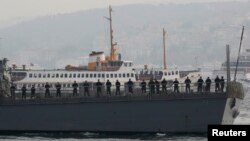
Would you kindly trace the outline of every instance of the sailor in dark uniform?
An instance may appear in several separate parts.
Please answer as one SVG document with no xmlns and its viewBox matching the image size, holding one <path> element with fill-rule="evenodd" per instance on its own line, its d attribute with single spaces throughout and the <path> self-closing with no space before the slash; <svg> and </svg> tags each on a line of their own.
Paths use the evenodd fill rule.
<svg viewBox="0 0 250 141">
<path fill-rule="evenodd" d="M 16 88 L 15 84 L 12 83 L 10 88 L 11 94 L 11 98 L 14 99 L 15 99 L 15 92 Z"/>
<path fill-rule="evenodd" d="M 57 81 L 56 88 L 56 97 L 61 97 L 61 84 L 58 82 Z"/>
<path fill-rule="evenodd" d="M 120 95 L 120 87 L 121 85 L 119 81 L 117 79 L 115 86 L 116 84 L 116 95 Z"/>
<path fill-rule="evenodd" d="M 220 89 L 220 80 L 218 76 L 218 74 L 215 80 L 215 92 L 219 91 Z"/>
<path fill-rule="evenodd" d="M 141 90 L 142 94 L 145 93 L 146 93 L 146 83 L 144 79 L 141 83 Z"/>
<path fill-rule="evenodd" d="M 106 86 L 107 95 L 111 96 L 111 89 L 112 83 L 108 80 L 107 79 Z"/>
<path fill-rule="evenodd" d="M 96 82 L 97 93 L 97 97 L 100 97 L 101 92 L 102 90 L 101 91 L 102 85 L 102 84 L 99 80 L 99 78 L 97 84 Z"/>
<path fill-rule="evenodd" d="M 130 78 L 128 82 L 127 82 L 129 93 L 133 94 L 133 83 Z"/>
<path fill-rule="evenodd" d="M 86 79 L 83 85 L 84 89 L 84 96 L 90 96 L 89 91 L 89 84 Z"/>
<path fill-rule="evenodd" d="M 223 76 L 222 76 L 220 80 L 221 92 L 224 92 L 224 86 L 225 82 Z"/>
<path fill-rule="evenodd" d="M 188 76 L 185 80 L 186 88 L 186 93 L 190 93 L 190 87 L 191 81 Z"/>
<path fill-rule="evenodd" d="M 45 97 L 50 97 L 50 89 L 49 91 L 50 88 L 50 84 L 49 86 L 48 82 L 46 82 L 45 87 Z"/>
<path fill-rule="evenodd" d="M 196 91 L 201 92 L 202 92 L 203 85 L 204 81 L 203 81 L 202 77 L 200 77 L 197 82 L 198 84 L 198 90 Z"/>
<path fill-rule="evenodd" d="M 32 85 L 31 90 L 31 99 L 35 97 L 35 93 L 36 89 L 35 90 L 35 85 Z"/>
<path fill-rule="evenodd" d="M 25 85 L 23 85 L 22 90 L 22 99 L 26 99 L 26 90 L 27 90 Z"/>
<path fill-rule="evenodd" d="M 155 84 L 153 80 L 154 79 L 150 79 L 149 83 L 148 84 L 150 91 L 150 93 L 151 95 L 155 93 Z"/>
<path fill-rule="evenodd" d="M 154 81 L 156 88 L 156 94 L 160 94 L 160 85 L 159 80 L 158 82 L 156 78 L 155 81 L 155 83 Z"/>
<path fill-rule="evenodd" d="M 73 88 L 73 96 L 77 96 L 77 95 L 78 84 L 77 84 L 75 80 L 72 86 Z"/>
<path fill-rule="evenodd" d="M 213 82 L 211 80 L 208 76 L 205 82 L 206 84 L 206 91 L 209 92 L 210 92 L 211 83 Z"/>
<path fill-rule="evenodd" d="M 164 78 L 161 83 L 162 87 L 162 93 L 166 93 L 167 91 L 167 81 L 164 79 L 166 78 Z"/>
<path fill-rule="evenodd" d="M 179 88 L 178 84 L 179 86 L 179 82 L 176 77 L 174 83 L 173 81 L 174 87 L 174 91 L 175 93 L 179 93 Z"/>
</svg>

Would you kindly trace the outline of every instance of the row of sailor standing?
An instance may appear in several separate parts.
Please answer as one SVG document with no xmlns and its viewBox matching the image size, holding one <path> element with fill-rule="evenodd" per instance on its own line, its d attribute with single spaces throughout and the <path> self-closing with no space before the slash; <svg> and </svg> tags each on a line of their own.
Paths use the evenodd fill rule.
<svg viewBox="0 0 250 141">
<path fill-rule="evenodd" d="M 197 92 L 201 92 L 205 91 L 206 92 L 210 92 L 211 85 L 212 81 L 209 76 L 208 78 L 207 76 L 207 80 L 206 78 L 205 82 L 204 81 L 202 78 L 203 77 L 200 77 L 197 82 Z M 225 81 L 222 75 L 220 79 L 218 75 L 217 76 L 214 81 L 215 83 L 215 92 L 224 92 L 224 89 Z M 191 81 L 188 76 L 184 82 L 186 86 L 186 93 L 190 93 L 190 87 Z M 179 93 L 179 82 L 176 78 L 174 82 L 173 81 L 174 87 L 174 92 Z M 204 83 L 206 84 L 205 86 L 205 90 L 203 90 L 203 85 Z"/>
</svg>

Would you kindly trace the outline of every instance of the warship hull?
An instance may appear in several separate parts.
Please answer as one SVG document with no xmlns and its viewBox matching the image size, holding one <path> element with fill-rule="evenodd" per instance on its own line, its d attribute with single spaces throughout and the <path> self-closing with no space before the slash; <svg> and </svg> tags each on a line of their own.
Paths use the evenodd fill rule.
<svg viewBox="0 0 250 141">
<path fill-rule="evenodd" d="M 225 93 L 199 93 L 185 94 L 175 94 L 152 96 L 135 96 L 92 98 L 59 99 L 49 100 L 38 100 L 20 101 L 2 100 L 0 106 L 0 131 L 15 132 L 39 132 L 43 131 L 50 132 L 78 132 L 82 131 L 95 132 L 186 132 L 207 132 L 207 125 L 212 124 L 233 124 L 235 112 L 238 110 L 241 99 L 235 98 L 232 106 L 232 96 L 231 98 Z"/>
</svg>

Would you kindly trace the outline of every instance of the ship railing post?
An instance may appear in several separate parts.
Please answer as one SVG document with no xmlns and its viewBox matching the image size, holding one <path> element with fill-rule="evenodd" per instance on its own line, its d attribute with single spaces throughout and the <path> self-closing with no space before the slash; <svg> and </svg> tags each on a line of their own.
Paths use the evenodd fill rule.
<svg viewBox="0 0 250 141">
<path fill-rule="evenodd" d="M 229 45 L 226 45 L 226 51 L 227 65 L 227 85 L 229 83 L 231 79 L 230 74 L 230 49 Z"/>
</svg>

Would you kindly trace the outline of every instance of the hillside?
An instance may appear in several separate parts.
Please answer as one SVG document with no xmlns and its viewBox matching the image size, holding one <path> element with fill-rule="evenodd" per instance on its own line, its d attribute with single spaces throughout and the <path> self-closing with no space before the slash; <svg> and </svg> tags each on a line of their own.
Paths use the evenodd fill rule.
<svg viewBox="0 0 250 141">
<path fill-rule="evenodd" d="M 230 43 L 233 57 L 237 54 L 242 26 L 246 26 L 245 34 L 243 44 L 243 48 L 250 47 L 249 33 L 250 21 L 250 1 L 246 2 L 232 2 L 210 3 L 177 4 L 161 5 L 132 5 L 113 7 L 113 21 L 115 41 L 118 41 L 118 52 L 122 53 L 122 58 L 126 60 L 132 60 L 137 64 L 149 64 L 162 65 L 162 30 L 163 26 L 168 32 L 167 45 L 167 63 L 171 65 L 176 64 L 176 65 L 215 64 L 225 61 L 225 45 Z M 103 17 L 108 15 L 108 9 L 92 9 L 94 10 L 83 11 L 67 14 L 63 14 L 41 17 L 6 28 L 0 30 L 0 35 L 3 39 L 0 42 L 0 56 L 9 58 L 12 63 L 22 64 L 32 62 L 48 68 L 63 67 L 68 64 L 85 64 L 88 60 L 88 54 L 92 51 L 104 50 L 107 55 L 109 52 L 109 28 L 108 21 Z"/>
</svg>

